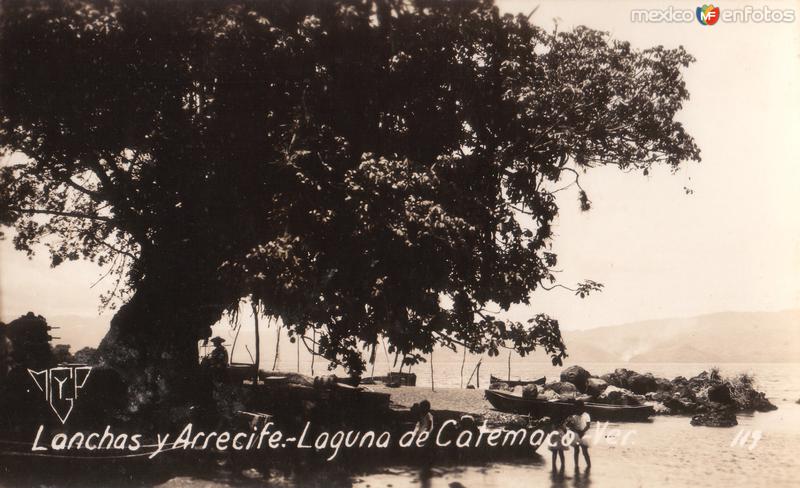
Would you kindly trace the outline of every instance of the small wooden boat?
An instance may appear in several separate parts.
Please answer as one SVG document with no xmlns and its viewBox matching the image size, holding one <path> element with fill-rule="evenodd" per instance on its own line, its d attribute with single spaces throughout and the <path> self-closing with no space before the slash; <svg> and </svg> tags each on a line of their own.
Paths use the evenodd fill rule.
<svg viewBox="0 0 800 488">
<path fill-rule="evenodd" d="M 539 418 L 546 416 L 553 418 L 558 417 L 564 417 L 576 413 L 576 407 L 574 401 L 549 401 L 541 399 L 526 399 L 506 392 L 495 390 L 485 390 L 485 396 L 495 409 L 500 411 L 533 416 Z M 586 402 L 584 407 L 593 420 L 623 421 L 624 422 L 645 421 L 656 413 L 651 406 L 625 406 Z"/>
<path fill-rule="evenodd" d="M 360 382 L 363 384 L 371 384 L 382 383 L 388 386 L 416 386 L 416 373 L 407 373 L 391 372 L 386 376 L 378 376 L 365 378 Z"/>
<path fill-rule="evenodd" d="M 542 377 L 534 380 L 504 380 L 493 375 L 490 375 L 490 384 L 497 383 L 503 383 L 507 384 L 511 387 L 531 385 L 544 385 L 546 382 L 546 377 Z"/>
</svg>

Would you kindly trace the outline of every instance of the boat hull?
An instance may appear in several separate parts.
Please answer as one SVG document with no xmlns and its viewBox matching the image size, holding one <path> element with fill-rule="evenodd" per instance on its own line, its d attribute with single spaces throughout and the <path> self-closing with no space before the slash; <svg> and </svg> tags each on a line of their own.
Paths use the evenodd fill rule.
<svg viewBox="0 0 800 488">
<path fill-rule="evenodd" d="M 490 374 L 490 383 L 503 383 L 508 385 L 511 387 L 530 385 L 544 385 L 546 381 L 546 377 L 542 377 L 538 379 L 532 380 L 511 380 L 507 381 Z"/>
<path fill-rule="evenodd" d="M 575 402 L 563 401 L 549 401 L 537 399 L 527 399 L 501 391 L 491 390 L 485 390 L 485 396 L 495 409 L 503 412 L 529 415 L 539 418 L 543 417 L 562 418 L 577 413 Z M 586 402 L 584 407 L 593 420 L 602 420 L 626 422 L 646 421 L 655 413 L 653 408 L 649 406 L 623 406 Z"/>
<path fill-rule="evenodd" d="M 363 384 L 371 384 L 382 383 L 388 386 L 416 386 L 416 373 L 402 373 L 392 372 L 385 376 L 366 377 L 360 382 Z"/>
</svg>

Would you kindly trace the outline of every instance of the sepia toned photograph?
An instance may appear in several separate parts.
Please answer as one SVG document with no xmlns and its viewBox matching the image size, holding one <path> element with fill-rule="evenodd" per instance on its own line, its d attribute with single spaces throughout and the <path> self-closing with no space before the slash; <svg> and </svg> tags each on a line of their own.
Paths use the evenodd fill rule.
<svg viewBox="0 0 800 488">
<path fill-rule="evenodd" d="M 651 0 L 0 0 L 0 488 L 35 487 L 283 488 L 792 487 L 800 484 L 800 5 L 792 0 L 710 3 Z"/>
</svg>

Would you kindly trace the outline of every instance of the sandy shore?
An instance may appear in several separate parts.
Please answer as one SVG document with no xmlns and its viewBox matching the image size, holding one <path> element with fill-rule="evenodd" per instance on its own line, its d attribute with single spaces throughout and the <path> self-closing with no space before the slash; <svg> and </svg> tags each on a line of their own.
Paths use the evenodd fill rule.
<svg viewBox="0 0 800 488">
<path fill-rule="evenodd" d="M 432 410 L 459 412 L 473 415 L 487 421 L 488 425 L 497 427 L 502 426 L 507 428 L 531 425 L 528 416 L 502 412 L 493 409 L 490 403 L 485 399 L 483 390 L 452 388 L 438 388 L 432 392 L 429 387 L 406 387 L 390 388 L 380 385 L 363 385 L 373 391 L 391 394 L 391 402 L 397 406 L 409 408 L 414 404 L 427 399 L 431 404 Z"/>
<path fill-rule="evenodd" d="M 441 388 L 433 391 L 428 387 L 407 387 L 389 388 L 382 385 L 363 385 L 364 388 L 374 391 L 391 394 L 391 400 L 394 404 L 410 408 L 413 404 L 427 399 L 431 404 L 432 410 L 449 410 L 478 415 L 488 415 L 492 407 L 484 397 L 484 390 L 447 388 Z"/>
</svg>

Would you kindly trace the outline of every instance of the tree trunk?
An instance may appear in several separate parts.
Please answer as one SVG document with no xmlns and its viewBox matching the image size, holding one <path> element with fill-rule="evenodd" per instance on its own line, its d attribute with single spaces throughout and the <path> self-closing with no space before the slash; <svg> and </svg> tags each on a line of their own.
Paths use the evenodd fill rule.
<svg viewBox="0 0 800 488">
<path fill-rule="evenodd" d="M 507 380 L 510 381 L 511 381 L 511 351 L 509 351 L 508 354 L 508 375 Z"/>
<path fill-rule="evenodd" d="M 213 279 L 166 268 L 166 272 L 146 276 L 138 283 L 137 290 L 129 301 L 121 307 L 111 321 L 110 328 L 99 347 L 100 366 L 114 369 L 126 384 L 128 389 L 129 413 L 146 421 L 156 419 L 168 423 L 178 421 L 187 416 L 191 406 L 197 406 L 204 398 L 198 358 L 198 340 L 209 337 L 211 325 L 220 319 L 225 307 L 217 292 L 221 289 Z"/>
<path fill-rule="evenodd" d="M 258 304 L 255 299 L 251 295 L 251 300 L 254 317 L 255 341 L 254 375 L 253 379 L 254 385 L 257 385 L 259 380 L 260 358 L 260 343 L 259 320 L 259 309 Z"/>
</svg>

